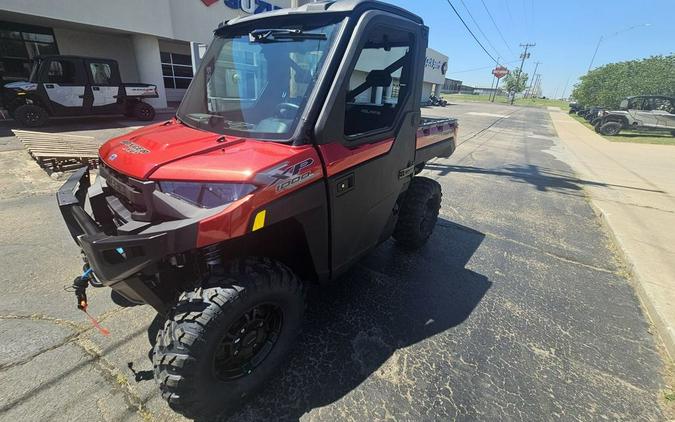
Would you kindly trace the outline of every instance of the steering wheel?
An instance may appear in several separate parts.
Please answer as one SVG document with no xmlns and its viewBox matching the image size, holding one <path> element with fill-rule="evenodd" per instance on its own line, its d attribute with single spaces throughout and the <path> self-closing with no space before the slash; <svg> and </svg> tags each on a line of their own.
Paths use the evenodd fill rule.
<svg viewBox="0 0 675 422">
<path fill-rule="evenodd" d="M 299 110 L 299 105 L 293 103 L 287 102 L 282 102 L 284 103 L 279 103 L 276 107 L 277 114 L 279 117 L 286 118 L 285 115 L 289 112 L 291 111 L 296 112 Z"/>
</svg>

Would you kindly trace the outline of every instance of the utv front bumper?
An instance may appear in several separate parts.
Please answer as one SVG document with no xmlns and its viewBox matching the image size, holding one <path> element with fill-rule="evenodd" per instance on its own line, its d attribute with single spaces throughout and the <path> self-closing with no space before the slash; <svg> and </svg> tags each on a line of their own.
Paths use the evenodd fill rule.
<svg viewBox="0 0 675 422">
<path fill-rule="evenodd" d="M 196 239 L 198 219 L 187 219 L 158 224 L 146 223 L 135 234 L 106 233 L 103 228 L 85 209 L 85 202 L 92 206 L 91 195 L 105 196 L 102 191 L 88 193 L 91 185 L 88 167 L 83 167 L 72 174 L 57 193 L 57 201 L 64 220 L 72 236 L 81 248 L 94 274 L 97 281 L 116 290 L 130 301 L 137 303 L 147 303 L 158 309 L 164 308 L 163 301 L 150 286 L 157 283 L 147 281 L 154 279 L 159 270 L 157 265 L 168 256 L 184 252 L 194 246 Z"/>
</svg>

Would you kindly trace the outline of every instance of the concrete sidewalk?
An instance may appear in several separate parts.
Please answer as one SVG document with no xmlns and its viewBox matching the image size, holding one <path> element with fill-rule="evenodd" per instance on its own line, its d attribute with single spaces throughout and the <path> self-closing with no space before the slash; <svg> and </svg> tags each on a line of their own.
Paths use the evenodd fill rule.
<svg viewBox="0 0 675 422">
<path fill-rule="evenodd" d="M 552 111 L 550 115 L 564 148 L 561 152 L 566 157 L 560 157 L 571 164 L 579 176 L 593 204 L 605 220 L 632 268 L 636 281 L 636 291 L 662 337 L 671 358 L 675 358 L 675 146 L 620 143 L 609 142 L 566 114 Z"/>
</svg>

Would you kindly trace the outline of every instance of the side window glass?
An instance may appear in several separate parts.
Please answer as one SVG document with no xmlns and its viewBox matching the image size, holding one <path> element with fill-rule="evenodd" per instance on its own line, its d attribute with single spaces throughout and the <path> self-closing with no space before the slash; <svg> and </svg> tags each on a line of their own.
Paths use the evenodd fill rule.
<svg viewBox="0 0 675 422">
<path fill-rule="evenodd" d="M 385 27 L 373 27 L 366 36 L 366 41 L 358 55 L 356 64 L 349 78 L 349 85 L 347 89 L 344 122 L 344 134 L 348 137 L 353 137 L 358 135 L 380 130 L 385 130 L 393 126 L 400 107 L 405 101 L 408 95 L 408 85 L 410 76 L 412 56 L 413 37 L 410 33 Z"/>
<path fill-rule="evenodd" d="M 667 99 L 663 98 L 655 98 L 651 101 L 653 101 L 653 110 L 664 111 L 669 113 L 673 113 L 673 110 L 671 101 Z"/>
<path fill-rule="evenodd" d="M 110 65 L 107 63 L 93 63 L 93 62 L 89 64 L 89 69 L 91 74 L 93 85 L 113 85 L 112 76 L 112 71 Z"/>
<path fill-rule="evenodd" d="M 47 76 L 47 82 L 51 83 L 60 84 L 84 85 L 82 78 L 78 74 L 77 69 L 77 65 L 74 61 L 68 60 L 52 60 L 49 65 Z"/>
</svg>

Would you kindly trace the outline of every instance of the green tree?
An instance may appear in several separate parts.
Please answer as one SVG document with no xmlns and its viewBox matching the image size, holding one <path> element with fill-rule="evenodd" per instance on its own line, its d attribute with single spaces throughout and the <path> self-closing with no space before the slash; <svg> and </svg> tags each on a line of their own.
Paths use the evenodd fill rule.
<svg viewBox="0 0 675 422">
<path fill-rule="evenodd" d="M 504 86 L 507 92 L 513 92 L 518 93 L 524 91 L 527 86 L 528 74 L 523 72 L 519 69 L 515 69 L 507 75 L 505 76 L 504 81 L 505 85 Z"/>
<path fill-rule="evenodd" d="M 638 95 L 664 95 L 675 96 L 675 55 L 671 54 L 667 56 L 654 56 L 643 59 L 608 64 L 593 70 L 581 77 L 572 94 L 573 98 L 583 105 L 591 106 L 595 105 L 608 108 L 617 108 L 624 97 Z"/>
</svg>

